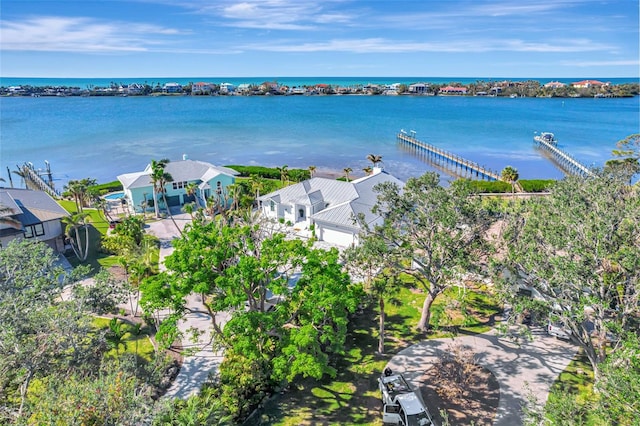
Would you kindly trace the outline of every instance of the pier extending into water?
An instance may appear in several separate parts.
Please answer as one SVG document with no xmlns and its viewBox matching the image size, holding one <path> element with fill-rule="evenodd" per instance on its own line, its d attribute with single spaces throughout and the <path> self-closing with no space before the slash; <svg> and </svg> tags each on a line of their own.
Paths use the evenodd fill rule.
<svg viewBox="0 0 640 426">
<path fill-rule="evenodd" d="M 61 195 L 60 191 L 56 190 L 53 185 L 52 176 L 49 163 L 46 162 L 47 169 L 46 170 L 47 182 L 42 178 L 39 170 L 36 170 L 32 163 L 25 163 L 21 166 L 17 166 L 18 169 L 27 185 L 47 193 L 54 198 L 59 198 Z"/>
<path fill-rule="evenodd" d="M 434 162 L 441 161 L 457 170 L 483 180 L 494 181 L 503 180 L 499 174 L 476 163 L 449 152 L 436 147 L 430 144 L 421 141 L 416 138 L 414 130 L 408 133 L 401 129 L 397 136 L 398 143 L 412 150 L 424 153 L 430 157 Z"/>
<path fill-rule="evenodd" d="M 543 151 L 548 154 L 553 161 L 557 162 L 560 167 L 565 173 L 585 177 L 593 175 L 593 172 L 586 166 L 581 163 L 566 152 L 557 147 L 557 141 L 553 133 L 544 132 L 539 135 L 534 136 L 534 140 Z"/>
</svg>

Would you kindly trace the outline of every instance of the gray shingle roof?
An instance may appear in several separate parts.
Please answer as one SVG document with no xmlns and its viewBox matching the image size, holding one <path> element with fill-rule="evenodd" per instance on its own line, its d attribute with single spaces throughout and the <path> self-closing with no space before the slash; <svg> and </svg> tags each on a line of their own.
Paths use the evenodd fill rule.
<svg viewBox="0 0 640 426">
<path fill-rule="evenodd" d="M 22 222 L 25 226 L 37 223 L 59 219 L 69 215 L 53 198 L 44 192 L 24 189 L 2 188 L 0 191 L 0 201 L 4 206 L 11 198 L 18 207 L 20 211 L 16 213 L 16 218 Z"/>
</svg>

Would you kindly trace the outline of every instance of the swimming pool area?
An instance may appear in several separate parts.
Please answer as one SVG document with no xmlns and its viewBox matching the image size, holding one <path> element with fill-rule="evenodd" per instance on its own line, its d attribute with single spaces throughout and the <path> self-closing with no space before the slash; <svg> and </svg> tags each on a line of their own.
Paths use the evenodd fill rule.
<svg viewBox="0 0 640 426">
<path fill-rule="evenodd" d="M 124 192 L 122 191 L 118 192 L 114 192 L 106 195 L 103 197 L 108 200 L 118 200 L 124 197 Z"/>
</svg>

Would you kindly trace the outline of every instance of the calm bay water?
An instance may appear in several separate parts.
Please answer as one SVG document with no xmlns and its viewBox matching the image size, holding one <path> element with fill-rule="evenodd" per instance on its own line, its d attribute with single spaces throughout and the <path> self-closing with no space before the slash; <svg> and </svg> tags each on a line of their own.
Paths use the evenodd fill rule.
<svg viewBox="0 0 640 426">
<path fill-rule="evenodd" d="M 151 159 L 181 160 L 182 155 L 220 165 L 251 164 L 305 168 L 315 164 L 320 172 L 353 168 L 353 176 L 362 175 L 368 153 L 382 155 L 385 169 L 403 179 L 434 169 L 422 160 L 398 148 L 394 136 L 402 129 L 416 131 L 418 138 L 498 171 L 508 165 L 518 168 L 521 178 L 559 178 L 563 173 L 535 150 L 532 140 L 535 132 L 549 131 L 555 133 L 561 147 L 588 166 L 601 166 L 608 158 L 617 141 L 640 130 L 640 98 L 591 99 L 379 96 L 178 97 L 94 97 L 32 98 L 10 97 L 0 99 L 0 175 L 8 180 L 6 168 L 29 161 L 43 168 L 45 159 L 50 162 L 56 180 L 61 187 L 68 179 L 91 177 L 103 182 L 114 180 L 118 174 L 142 170 Z"/>
</svg>

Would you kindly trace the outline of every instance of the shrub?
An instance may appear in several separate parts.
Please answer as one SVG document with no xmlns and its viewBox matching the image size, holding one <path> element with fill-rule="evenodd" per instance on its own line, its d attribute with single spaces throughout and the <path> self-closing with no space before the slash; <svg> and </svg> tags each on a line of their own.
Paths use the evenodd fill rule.
<svg viewBox="0 0 640 426">
<path fill-rule="evenodd" d="M 535 180 L 520 180 L 519 182 L 525 192 L 543 192 L 548 190 L 557 180 L 549 179 L 546 180 L 538 179 Z"/>
<path fill-rule="evenodd" d="M 120 181 L 117 180 L 110 182 L 96 185 L 89 187 L 90 190 L 95 191 L 100 194 L 105 194 L 111 192 L 122 191 L 123 187 Z"/>
<path fill-rule="evenodd" d="M 281 180 L 281 174 L 278 169 L 261 166 L 228 165 L 224 167 L 230 168 L 239 172 L 241 177 L 249 177 L 253 175 L 268 179 Z M 310 172 L 306 169 L 288 169 L 289 181 L 299 182 L 310 178 Z"/>
<path fill-rule="evenodd" d="M 488 181 L 473 180 L 469 181 L 471 188 L 477 192 L 482 193 L 507 193 L 512 191 L 512 187 L 509 183 L 501 181 Z"/>
</svg>

